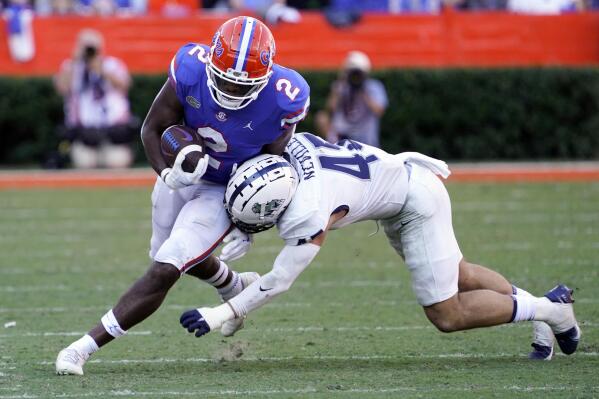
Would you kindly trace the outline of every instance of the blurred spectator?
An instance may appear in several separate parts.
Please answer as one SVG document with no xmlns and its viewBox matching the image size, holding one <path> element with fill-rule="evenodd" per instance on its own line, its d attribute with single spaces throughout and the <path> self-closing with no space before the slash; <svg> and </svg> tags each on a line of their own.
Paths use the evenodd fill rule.
<svg viewBox="0 0 599 399">
<path fill-rule="evenodd" d="M 438 13 L 444 0 L 363 0 L 359 1 L 347 0 L 331 0 L 330 9 L 339 11 L 359 13 L 366 12 L 380 12 L 403 13 Z"/>
<path fill-rule="evenodd" d="M 64 98 L 65 123 L 64 138 L 71 142 L 70 155 L 74 166 L 78 168 L 114 167 L 129 167 L 134 160 L 130 145 L 135 133 L 132 123 L 127 95 L 130 84 L 130 77 L 126 66 L 117 58 L 103 55 L 104 43 L 101 33 L 87 28 L 79 33 L 74 51 L 73 58 L 65 60 L 54 80 L 56 89 Z"/>
<path fill-rule="evenodd" d="M 35 47 L 32 22 L 33 18 L 33 13 L 27 0 L 9 0 L 7 6 L 3 12 L 3 16 L 6 21 L 7 35 L 9 52 L 12 59 L 17 62 L 26 62 L 31 60 L 35 54 Z"/>
<path fill-rule="evenodd" d="M 369 77 L 371 66 L 370 61 L 367 55 L 358 51 L 352 51 L 348 55 L 338 79 L 333 83 L 327 100 L 326 109 L 317 113 L 316 120 L 318 132 L 330 142 L 334 142 L 347 138 L 378 147 L 380 146 L 379 137 L 379 129 L 380 121 L 388 102 L 385 89 L 381 82 Z"/>
<path fill-rule="evenodd" d="M 507 0 L 445 0 L 444 5 L 454 8 L 458 10 L 473 11 L 497 11 L 506 10 L 507 6 Z"/>
<path fill-rule="evenodd" d="M 366 11 L 389 12 L 390 3 L 396 0 L 364 0 L 360 1 L 346 0 L 332 0 L 330 3 L 330 8 L 338 10 L 363 12 Z"/>
<path fill-rule="evenodd" d="M 293 23 L 297 23 L 301 20 L 301 16 L 297 9 L 288 6 L 286 0 L 230 0 L 229 3 L 233 11 L 245 13 L 249 11 L 261 16 L 267 24 L 273 25 L 280 22 Z"/>
<path fill-rule="evenodd" d="M 293 8 L 300 9 L 311 9 L 313 10 L 322 9 L 329 6 L 330 2 L 329 0 L 287 0 L 287 5 Z"/>
<path fill-rule="evenodd" d="M 124 16 L 146 13 L 148 0 L 35 0 L 36 13 L 40 15 L 47 15 L 51 14 L 58 15 L 68 15 L 75 14 L 83 16 L 109 16 L 111 15 Z"/>
<path fill-rule="evenodd" d="M 180 18 L 189 16 L 194 13 L 197 4 L 189 5 L 189 1 L 173 0 L 165 0 L 162 4 L 159 11 L 162 16 L 169 18 Z"/>
<path fill-rule="evenodd" d="M 53 14 L 61 15 L 65 15 L 70 14 L 75 12 L 75 4 L 73 0 L 51 0 L 51 9 Z"/>
<path fill-rule="evenodd" d="M 543 14 L 547 15 L 552 14 L 559 14 L 565 12 L 570 12 L 584 9 L 584 0 L 508 0 L 508 10 L 513 12 L 531 14 Z"/>
</svg>

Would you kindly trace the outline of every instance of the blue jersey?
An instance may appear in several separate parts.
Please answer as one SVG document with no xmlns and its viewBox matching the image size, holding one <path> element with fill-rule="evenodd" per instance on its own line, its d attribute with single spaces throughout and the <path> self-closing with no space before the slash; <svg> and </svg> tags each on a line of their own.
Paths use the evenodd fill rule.
<svg viewBox="0 0 599 399">
<path fill-rule="evenodd" d="M 261 153 L 262 147 L 275 141 L 289 128 L 304 118 L 309 106 L 309 87 L 305 80 L 295 71 L 273 64 L 273 72 L 266 86 L 259 94 L 256 100 L 251 101 L 246 107 L 238 110 L 231 110 L 220 107 L 211 96 L 207 82 L 206 64 L 209 47 L 204 45 L 191 43 L 180 48 L 170 64 L 169 80 L 175 89 L 178 98 L 184 109 L 184 121 L 186 125 L 196 129 L 205 141 L 205 151 L 210 157 L 209 167 L 203 179 L 220 184 L 226 184 L 235 166 Z"/>
</svg>

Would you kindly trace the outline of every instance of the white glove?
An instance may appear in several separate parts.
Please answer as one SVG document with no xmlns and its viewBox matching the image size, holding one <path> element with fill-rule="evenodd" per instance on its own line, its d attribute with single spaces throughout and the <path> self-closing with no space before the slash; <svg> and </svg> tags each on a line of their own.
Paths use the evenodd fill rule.
<svg viewBox="0 0 599 399">
<path fill-rule="evenodd" d="M 226 262 L 236 260 L 244 256 L 249 250 L 253 241 L 252 235 L 247 234 L 235 227 L 222 241 L 227 244 L 222 249 L 219 259 Z"/>
<path fill-rule="evenodd" d="M 208 155 L 204 155 L 204 157 L 199 160 L 194 171 L 192 172 L 187 172 L 183 171 L 181 166 L 187 154 L 194 151 L 202 151 L 202 147 L 196 144 L 192 144 L 185 147 L 179 152 L 172 167 L 173 168 L 165 168 L 161 173 L 161 177 L 168 187 L 174 190 L 199 183 L 206 171 L 208 166 L 209 159 Z"/>
</svg>

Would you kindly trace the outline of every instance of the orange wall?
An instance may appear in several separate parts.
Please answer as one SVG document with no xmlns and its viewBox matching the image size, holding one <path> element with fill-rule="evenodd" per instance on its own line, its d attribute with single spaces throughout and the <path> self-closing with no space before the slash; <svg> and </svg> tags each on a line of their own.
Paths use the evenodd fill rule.
<svg viewBox="0 0 599 399">
<path fill-rule="evenodd" d="M 304 13 L 302 23 L 295 25 L 281 25 L 272 28 L 277 44 L 276 62 L 290 67 L 315 69 L 334 68 L 341 63 L 347 51 L 359 48 L 371 56 L 375 68 L 417 66 L 431 67 L 464 66 L 599 65 L 599 13 L 569 14 L 558 16 L 530 16 L 501 13 L 460 13 L 449 11 L 439 15 L 402 16 L 382 15 L 366 15 L 359 24 L 347 29 L 333 29 L 320 13 Z M 123 58 L 133 72 L 158 73 L 165 72 L 171 58 L 179 46 L 188 41 L 209 42 L 215 30 L 228 16 L 210 16 L 205 14 L 181 19 L 166 19 L 153 16 L 122 19 L 104 18 L 56 17 L 36 19 L 34 24 L 37 52 L 35 60 L 22 65 L 11 62 L 7 49 L 4 26 L 0 26 L 0 74 L 29 75 L 46 75 L 55 72 L 63 59 L 70 56 L 77 31 L 84 27 L 94 27 L 106 35 L 108 53 Z"/>
</svg>

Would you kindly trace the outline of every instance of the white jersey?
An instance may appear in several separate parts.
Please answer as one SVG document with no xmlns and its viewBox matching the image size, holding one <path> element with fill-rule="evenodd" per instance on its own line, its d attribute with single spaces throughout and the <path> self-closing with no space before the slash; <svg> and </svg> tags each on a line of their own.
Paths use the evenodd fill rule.
<svg viewBox="0 0 599 399">
<path fill-rule="evenodd" d="M 340 210 L 348 210 L 347 214 L 333 225 L 333 229 L 364 220 L 374 220 L 390 218 L 398 214 L 405 203 L 408 186 L 408 172 L 402 160 L 377 148 L 353 141 L 345 140 L 337 144 L 331 144 L 309 133 L 294 134 L 285 151 L 290 155 L 290 161 L 299 175 L 299 185 L 291 203 L 277 223 L 280 236 L 290 245 L 297 245 L 307 242 L 326 229 L 331 215 Z"/>
</svg>

